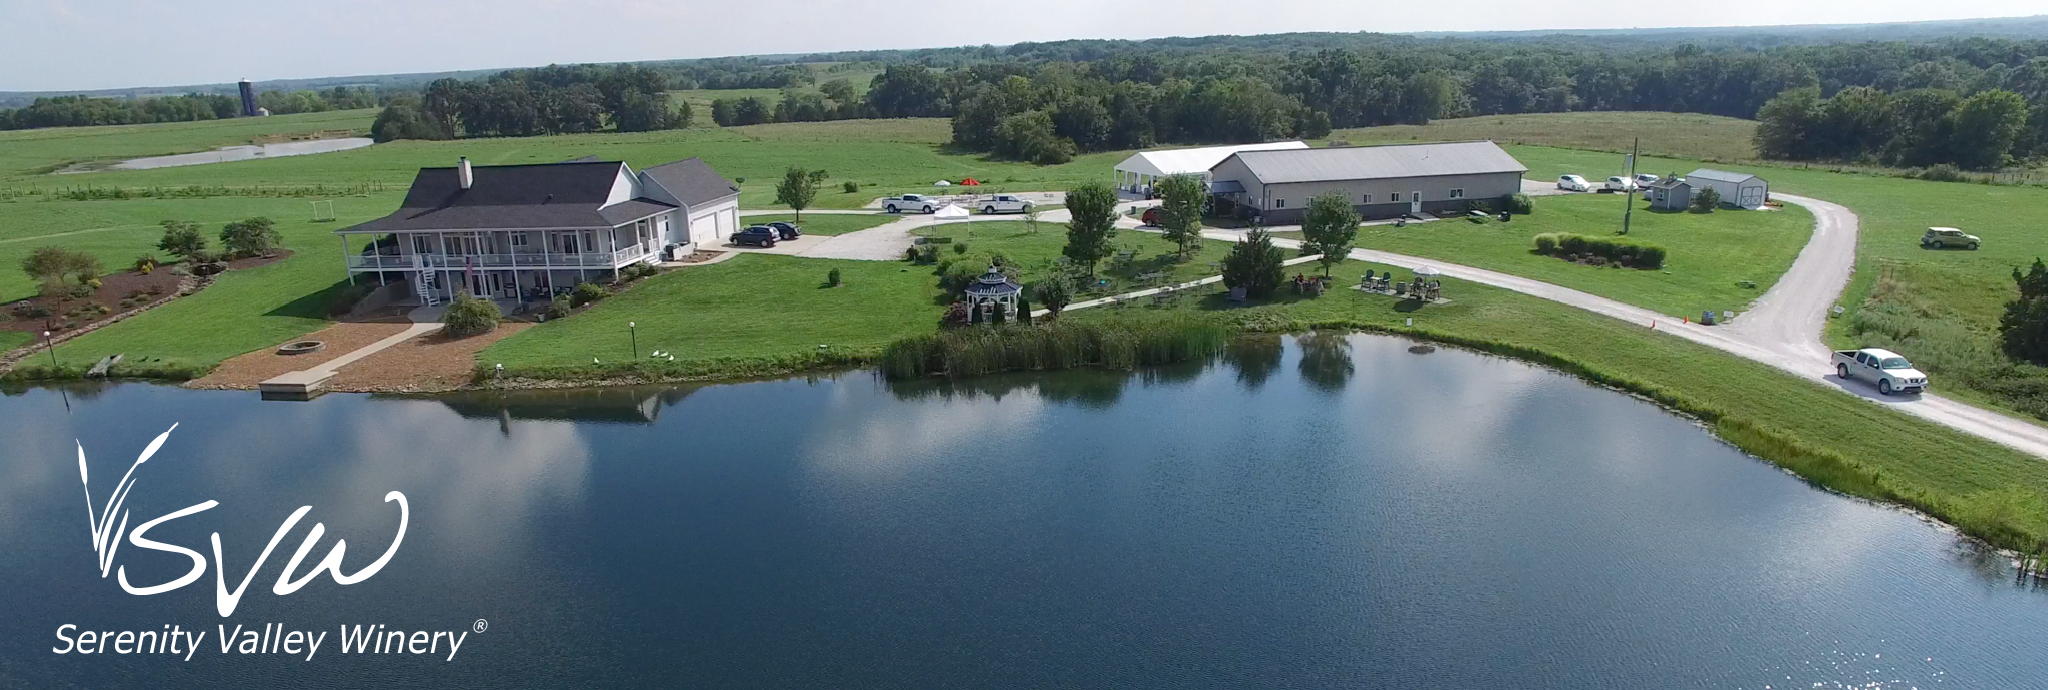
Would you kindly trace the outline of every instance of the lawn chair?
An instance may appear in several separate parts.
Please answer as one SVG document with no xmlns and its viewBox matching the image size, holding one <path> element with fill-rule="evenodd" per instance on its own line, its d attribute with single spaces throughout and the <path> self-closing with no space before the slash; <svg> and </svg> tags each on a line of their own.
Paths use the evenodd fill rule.
<svg viewBox="0 0 2048 690">
<path fill-rule="evenodd" d="M 1370 289 L 1374 287 L 1375 281 L 1375 271 L 1370 269 L 1362 277 L 1360 283 L 1360 287 L 1366 289 Z"/>
</svg>

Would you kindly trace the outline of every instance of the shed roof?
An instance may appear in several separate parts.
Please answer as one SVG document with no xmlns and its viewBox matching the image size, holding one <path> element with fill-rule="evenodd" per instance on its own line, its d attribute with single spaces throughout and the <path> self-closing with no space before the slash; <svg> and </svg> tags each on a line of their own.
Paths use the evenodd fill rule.
<svg viewBox="0 0 2048 690">
<path fill-rule="evenodd" d="M 1524 173 L 1528 169 L 1490 140 L 1467 142 L 1414 144 L 1269 151 L 1245 151 L 1234 154 L 1264 184 L 1322 181 L 1425 177 L 1495 173 Z"/>
<path fill-rule="evenodd" d="M 1696 178 L 1713 181 L 1732 183 L 1739 183 L 1754 179 L 1759 179 L 1757 175 L 1724 171 L 1714 169 L 1700 168 L 1685 176 L 1691 178 Z"/>
<path fill-rule="evenodd" d="M 1253 144 L 1145 151 L 1134 154 L 1115 166 L 1116 170 L 1148 175 L 1161 176 L 1205 173 L 1233 154 L 1244 151 L 1307 149 L 1309 145 L 1301 141 L 1282 141 Z"/>
</svg>

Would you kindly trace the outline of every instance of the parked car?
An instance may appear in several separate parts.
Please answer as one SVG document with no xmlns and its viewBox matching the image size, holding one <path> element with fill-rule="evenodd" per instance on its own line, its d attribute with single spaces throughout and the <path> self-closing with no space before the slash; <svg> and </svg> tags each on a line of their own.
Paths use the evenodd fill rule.
<svg viewBox="0 0 2048 690">
<path fill-rule="evenodd" d="M 1157 206 L 1147 208 L 1140 216 L 1140 221 L 1143 226 L 1156 227 L 1160 226 L 1160 210 Z"/>
<path fill-rule="evenodd" d="M 794 240 L 803 235 L 800 226 L 787 222 L 776 221 L 763 224 L 776 230 L 778 234 L 778 239 L 783 240 Z"/>
<path fill-rule="evenodd" d="M 1590 191 L 1592 187 L 1586 179 L 1578 175 L 1572 174 L 1568 174 L 1560 177 L 1557 183 L 1557 188 L 1561 190 L 1580 192 Z"/>
<path fill-rule="evenodd" d="M 780 233 L 773 228 L 763 225 L 755 225 L 736 232 L 730 237 L 734 245 L 752 245 L 771 249 L 778 241 Z"/>
<path fill-rule="evenodd" d="M 889 197 L 882 200 L 885 211 L 892 213 L 908 212 L 933 213 L 940 205 L 932 198 L 917 194 L 906 194 L 899 197 Z"/>
<path fill-rule="evenodd" d="M 1611 192 L 1625 192 L 1634 191 L 1638 189 L 1636 182 L 1627 177 L 1617 176 L 1610 176 L 1606 181 L 1602 191 Z"/>
<path fill-rule="evenodd" d="M 1657 183 L 1661 180 L 1660 176 L 1653 174 L 1645 174 L 1635 174 L 1633 180 L 1636 184 L 1638 189 L 1645 189 Z"/>
<path fill-rule="evenodd" d="M 1947 227 L 1929 227 L 1921 239 L 1921 247 L 1926 248 L 1965 248 L 1971 250 L 1977 250 L 1981 242 L 1979 237 L 1964 233 L 1959 229 Z"/>
<path fill-rule="evenodd" d="M 1875 348 L 1866 348 L 1859 350 L 1835 351 L 1832 357 L 1838 376 L 1844 379 L 1862 379 L 1876 384 L 1880 393 L 1886 395 L 1904 392 L 1923 392 L 1928 386 L 1926 375 L 1914 368 L 1906 358 L 1887 350 Z"/>
<path fill-rule="evenodd" d="M 1035 204 L 1014 195 L 1000 194 L 983 201 L 981 209 L 984 214 L 1009 213 L 1027 213 Z"/>
</svg>

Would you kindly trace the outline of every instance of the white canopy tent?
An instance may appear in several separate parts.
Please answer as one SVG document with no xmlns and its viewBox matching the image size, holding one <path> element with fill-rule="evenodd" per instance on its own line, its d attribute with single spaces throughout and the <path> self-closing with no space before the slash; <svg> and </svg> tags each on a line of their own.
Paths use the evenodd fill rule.
<svg viewBox="0 0 2048 690">
<path fill-rule="evenodd" d="M 946 222 L 967 220 L 970 215 L 970 210 L 950 203 L 933 212 L 934 217 L 940 222 Z"/>
<path fill-rule="evenodd" d="M 1301 149 L 1310 147 L 1303 141 L 1283 141 L 1254 144 L 1145 151 L 1134 154 L 1114 167 L 1115 185 L 1119 190 L 1142 194 L 1148 192 L 1160 179 L 1176 175 L 1197 175 L 1207 182 L 1209 170 L 1235 153 L 1242 151 Z"/>
</svg>

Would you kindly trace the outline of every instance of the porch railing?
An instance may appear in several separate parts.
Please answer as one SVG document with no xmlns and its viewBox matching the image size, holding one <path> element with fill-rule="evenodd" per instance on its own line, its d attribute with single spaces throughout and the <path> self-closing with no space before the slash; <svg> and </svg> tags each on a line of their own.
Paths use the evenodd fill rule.
<svg viewBox="0 0 2048 690">
<path fill-rule="evenodd" d="M 350 255 L 347 266 L 352 269 L 381 270 L 526 268 L 564 267 L 575 268 L 610 268 L 642 259 L 652 250 L 648 245 L 636 245 L 609 252 L 558 253 L 462 254 Z"/>
</svg>

